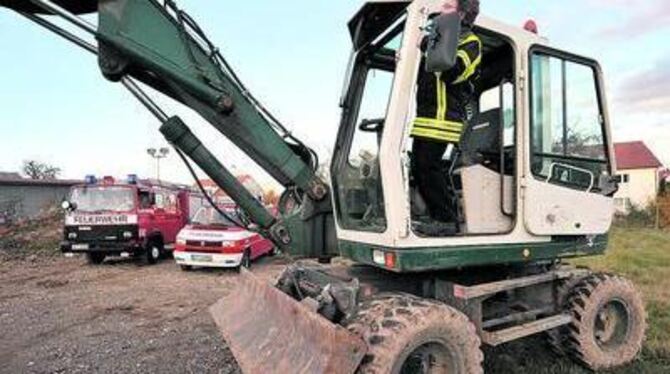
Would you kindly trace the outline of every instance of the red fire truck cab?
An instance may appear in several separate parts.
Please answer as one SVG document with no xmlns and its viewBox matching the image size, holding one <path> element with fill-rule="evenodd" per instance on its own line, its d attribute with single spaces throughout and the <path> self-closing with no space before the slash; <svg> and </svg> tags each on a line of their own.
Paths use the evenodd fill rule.
<svg viewBox="0 0 670 374">
<path fill-rule="evenodd" d="M 90 263 L 101 264 L 107 256 L 138 257 L 150 264 L 154 264 L 167 252 L 173 250 L 177 234 L 187 223 L 191 217 L 191 213 L 196 211 L 205 203 L 200 195 L 193 192 L 190 188 L 157 181 L 139 180 L 132 174 L 124 182 L 118 182 L 108 176 L 99 181 L 94 176 L 87 176 L 85 184 L 72 187 L 68 200 L 63 203 L 63 207 L 66 211 L 64 234 L 64 240 L 61 245 L 61 251 L 65 253 L 85 253 Z"/>
</svg>

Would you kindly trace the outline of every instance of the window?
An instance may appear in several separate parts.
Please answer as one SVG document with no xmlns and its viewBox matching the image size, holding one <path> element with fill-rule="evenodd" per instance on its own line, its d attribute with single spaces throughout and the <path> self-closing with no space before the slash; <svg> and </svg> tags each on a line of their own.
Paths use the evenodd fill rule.
<svg viewBox="0 0 670 374">
<path fill-rule="evenodd" d="M 386 213 L 379 161 L 380 148 L 387 115 L 388 105 L 392 94 L 396 68 L 398 50 L 402 44 L 405 17 L 404 13 L 398 15 L 398 20 L 385 30 L 376 35 L 369 35 L 372 41 L 355 52 L 355 57 L 350 79 L 343 102 L 343 118 L 336 146 L 341 151 L 335 152 L 331 169 L 331 175 L 339 224 L 345 229 L 372 232 L 384 232 L 387 227 Z"/>
<path fill-rule="evenodd" d="M 378 121 L 382 122 L 378 124 L 369 124 L 371 128 L 376 125 L 381 127 L 386 116 L 387 106 L 393 83 L 394 74 L 381 70 L 372 70 L 368 72 L 364 94 L 360 109 L 357 123 L 362 126 L 364 121 Z M 354 166 L 359 166 L 366 160 L 373 160 L 378 156 L 379 150 L 381 132 L 367 131 L 362 131 L 359 128 L 355 133 L 349 155 L 349 163 Z"/>
<path fill-rule="evenodd" d="M 632 208 L 632 204 L 630 198 L 615 198 L 614 202 L 615 206 L 616 209 L 620 211 L 628 211 Z"/>
<path fill-rule="evenodd" d="M 156 192 L 155 197 L 155 208 L 162 209 L 169 213 L 176 213 L 178 209 L 177 208 L 177 196 L 173 193 L 166 191 L 159 191 L 161 192 Z"/>
<path fill-rule="evenodd" d="M 609 164 L 606 149 L 603 118 L 599 101 L 597 80 L 594 68 L 589 65 L 540 53 L 533 53 L 532 61 L 532 170 L 535 175 L 550 182 L 580 189 L 595 191 L 600 176 L 609 172 Z"/>
</svg>

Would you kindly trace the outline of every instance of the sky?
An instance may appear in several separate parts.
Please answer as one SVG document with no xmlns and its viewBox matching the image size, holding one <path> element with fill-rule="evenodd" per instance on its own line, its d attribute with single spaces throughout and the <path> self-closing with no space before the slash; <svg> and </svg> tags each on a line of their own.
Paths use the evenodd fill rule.
<svg viewBox="0 0 670 374">
<path fill-rule="evenodd" d="M 88 174 L 123 176 L 129 174 L 152 177 L 156 174 L 155 162 L 147 155 L 146 148 L 167 146 L 158 131 L 159 123 L 119 85 L 103 81 L 93 56 L 62 40 L 6 9 L 0 9 L 0 171 L 19 171 L 23 160 L 39 160 L 62 168 L 62 177 L 79 179 Z M 326 158 L 334 142 L 340 115 L 338 103 L 351 46 L 346 23 L 365 2 L 350 0 L 296 0 L 285 2 L 270 0 L 224 1 L 178 0 L 178 4 L 192 15 L 218 46 L 252 92 L 300 138 Z M 644 140 L 666 165 L 670 165 L 670 38 L 670 3 L 666 0 L 627 1 L 623 0 L 575 0 L 553 1 L 521 0 L 481 0 L 483 14 L 520 27 L 529 17 L 537 21 L 541 35 L 549 38 L 555 46 L 598 59 L 604 70 L 615 141 Z M 191 111 L 156 94 L 159 103 L 170 114 L 180 115 L 213 152 L 228 166 L 238 173 L 250 173 L 266 186 L 273 186 L 272 180 L 215 130 Z M 186 169 L 178 158 L 173 154 L 161 162 L 161 178 L 187 183 L 191 181 Z"/>
</svg>

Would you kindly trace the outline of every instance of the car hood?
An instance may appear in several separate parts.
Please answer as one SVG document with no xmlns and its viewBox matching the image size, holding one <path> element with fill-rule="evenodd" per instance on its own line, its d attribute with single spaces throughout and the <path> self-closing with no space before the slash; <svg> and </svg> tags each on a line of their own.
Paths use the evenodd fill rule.
<svg viewBox="0 0 670 374">
<path fill-rule="evenodd" d="M 179 233 L 178 238 L 184 240 L 211 240 L 234 241 L 247 239 L 258 234 L 238 228 L 233 228 L 217 226 L 193 225 L 185 228 Z"/>
</svg>

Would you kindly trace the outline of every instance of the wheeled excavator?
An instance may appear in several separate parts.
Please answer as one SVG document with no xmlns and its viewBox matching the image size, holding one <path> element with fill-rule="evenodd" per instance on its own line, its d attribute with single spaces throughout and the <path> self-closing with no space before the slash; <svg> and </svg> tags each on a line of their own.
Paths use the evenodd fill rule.
<svg viewBox="0 0 670 374">
<path fill-rule="evenodd" d="M 482 373 L 482 346 L 495 346 L 542 333 L 556 352 L 596 371 L 629 364 L 640 353 L 646 326 L 643 301 L 632 283 L 622 277 L 568 266 L 566 259 L 604 254 L 613 217 L 613 197 L 618 184 L 602 70 L 595 60 L 555 48 L 533 28 L 516 28 L 482 16 L 473 30 L 482 39 L 482 68 L 466 131 L 457 147 L 451 147 L 443 161 L 457 213 L 453 223 L 457 229 L 448 235 L 427 235 L 416 228 L 427 217 L 426 207 L 414 184 L 410 130 L 416 114 L 416 84 L 424 53 L 419 46 L 425 37 L 432 38 L 434 48 L 424 52 L 434 59 L 448 61 L 458 26 L 448 20 L 438 22 L 443 0 L 368 0 L 347 24 L 353 46 L 341 99 L 341 118 L 327 180 L 320 176 L 317 154 L 293 135 L 255 98 L 197 23 L 172 0 L 0 0 L 1 5 L 97 56 L 100 71 L 108 81 L 122 83 L 160 121 L 160 131 L 190 167 L 193 162 L 239 204 L 247 219 L 241 223 L 273 240 L 283 251 L 300 260 L 287 267 L 274 284 L 261 281 L 248 271 L 241 274 L 234 291 L 211 307 L 212 315 L 244 373 Z M 277 218 L 268 212 L 211 153 L 179 117 L 169 115 L 152 100 L 145 85 L 194 110 L 285 187 Z M 57 16 L 69 23 L 77 32 L 53 21 Z M 97 25 L 82 14 L 97 13 Z"/>
</svg>

